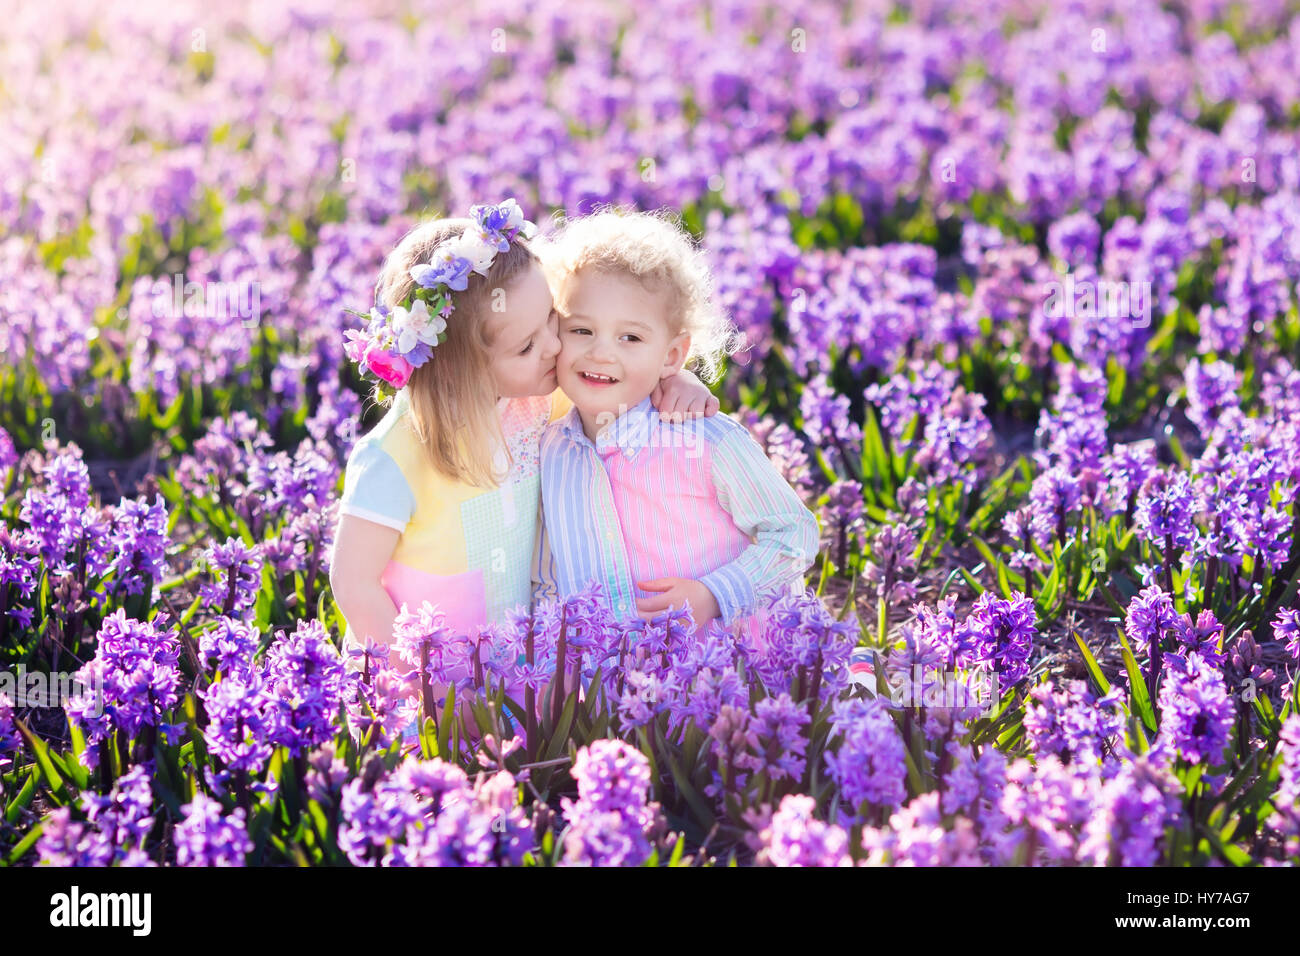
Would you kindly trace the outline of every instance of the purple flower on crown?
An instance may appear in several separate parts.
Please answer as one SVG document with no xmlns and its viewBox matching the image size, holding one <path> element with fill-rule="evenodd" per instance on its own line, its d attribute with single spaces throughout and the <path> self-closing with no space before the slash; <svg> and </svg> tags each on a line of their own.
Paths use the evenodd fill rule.
<svg viewBox="0 0 1300 956">
<path fill-rule="evenodd" d="M 496 205 L 476 205 L 471 208 L 470 215 L 478 225 L 481 238 L 500 252 L 507 251 L 511 239 L 521 231 L 525 238 L 530 238 L 532 224 L 525 220 L 521 209 L 513 198 L 509 198 Z"/>
<path fill-rule="evenodd" d="M 454 291 L 465 291 L 473 264 L 470 260 L 455 255 L 449 249 L 432 257 L 430 263 L 417 265 L 411 268 L 410 275 L 417 284 L 424 288 L 433 289 L 442 284 Z"/>
</svg>

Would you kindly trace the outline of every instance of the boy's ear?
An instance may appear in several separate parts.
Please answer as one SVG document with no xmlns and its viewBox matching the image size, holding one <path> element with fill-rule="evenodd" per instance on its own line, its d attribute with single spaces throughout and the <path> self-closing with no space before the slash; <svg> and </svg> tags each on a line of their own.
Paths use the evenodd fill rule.
<svg viewBox="0 0 1300 956">
<path fill-rule="evenodd" d="M 669 377 L 681 371 L 689 354 L 691 339 L 688 332 L 683 331 L 673 339 L 666 355 L 664 365 L 661 371 L 661 379 Z"/>
</svg>

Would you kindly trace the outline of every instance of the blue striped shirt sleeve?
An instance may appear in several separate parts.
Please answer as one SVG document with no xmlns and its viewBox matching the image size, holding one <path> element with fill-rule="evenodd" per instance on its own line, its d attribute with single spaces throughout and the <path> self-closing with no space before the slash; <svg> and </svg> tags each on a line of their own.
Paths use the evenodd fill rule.
<svg viewBox="0 0 1300 956">
<path fill-rule="evenodd" d="M 819 531 L 816 519 L 746 429 L 742 426 L 726 435 L 712 450 L 712 476 L 719 505 L 730 514 L 734 523 L 754 541 L 737 558 L 700 579 L 716 597 L 724 623 L 730 625 L 735 617 L 753 613 L 761 599 L 791 586 L 811 565 L 819 547 Z"/>
</svg>

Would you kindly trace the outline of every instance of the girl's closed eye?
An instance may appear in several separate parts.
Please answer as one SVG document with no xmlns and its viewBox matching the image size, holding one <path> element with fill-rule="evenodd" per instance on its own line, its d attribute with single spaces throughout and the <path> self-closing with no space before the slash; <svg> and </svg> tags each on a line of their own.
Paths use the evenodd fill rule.
<svg viewBox="0 0 1300 956">
<path fill-rule="evenodd" d="M 530 340 L 527 346 L 518 354 L 522 355 L 520 356 L 528 354 L 531 350 L 534 343 Z"/>
</svg>

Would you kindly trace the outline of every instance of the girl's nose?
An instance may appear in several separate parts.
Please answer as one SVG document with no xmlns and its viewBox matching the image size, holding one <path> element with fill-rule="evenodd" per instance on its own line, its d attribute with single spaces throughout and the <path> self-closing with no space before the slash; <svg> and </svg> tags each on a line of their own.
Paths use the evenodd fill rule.
<svg viewBox="0 0 1300 956">
<path fill-rule="evenodd" d="M 543 350 L 543 356 L 548 360 L 555 358 L 561 351 L 562 346 L 558 335 L 548 329 L 548 335 Z"/>
</svg>

